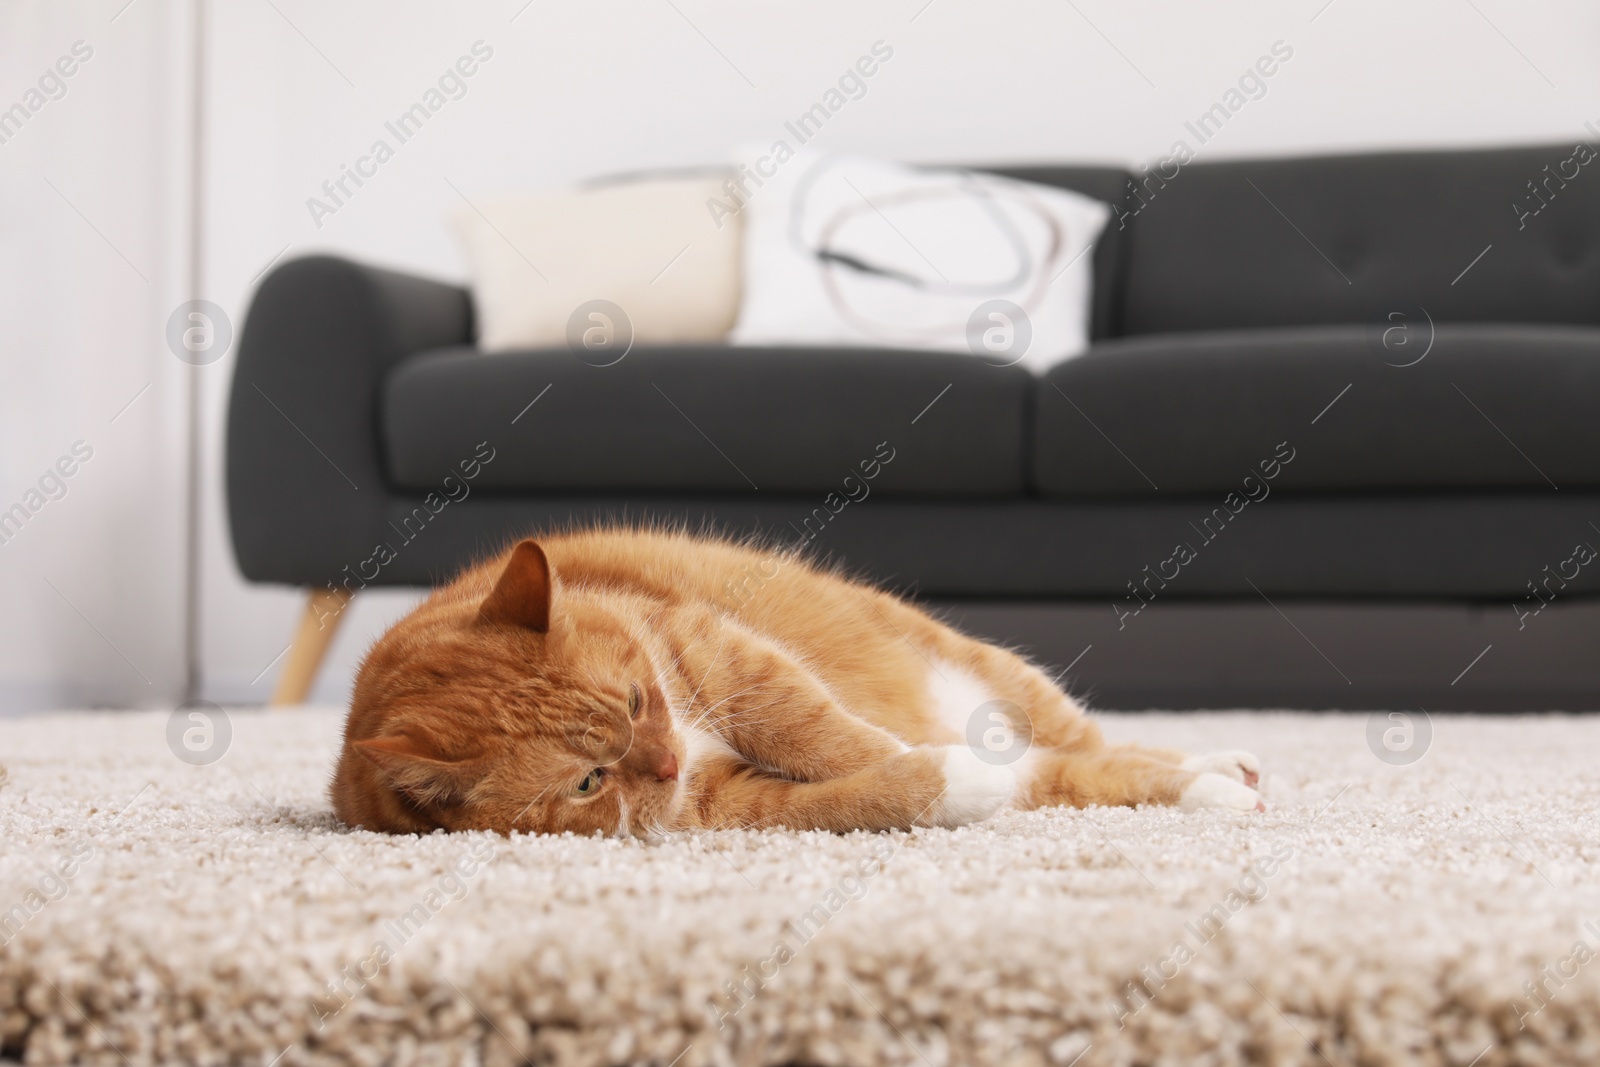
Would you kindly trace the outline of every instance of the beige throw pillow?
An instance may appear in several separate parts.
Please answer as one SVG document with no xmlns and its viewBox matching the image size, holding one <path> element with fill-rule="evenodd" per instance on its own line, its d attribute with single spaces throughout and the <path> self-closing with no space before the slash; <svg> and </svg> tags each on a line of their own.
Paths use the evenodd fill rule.
<svg viewBox="0 0 1600 1067">
<path fill-rule="evenodd" d="M 566 345 L 569 320 L 580 307 L 597 299 L 620 306 L 631 324 L 633 343 L 722 342 L 737 318 L 740 301 L 741 227 L 737 217 L 723 219 L 720 228 L 706 208 L 707 199 L 723 198 L 722 175 L 628 181 L 584 189 L 479 200 L 453 215 L 472 273 L 480 346 L 487 352 Z"/>
</svg>

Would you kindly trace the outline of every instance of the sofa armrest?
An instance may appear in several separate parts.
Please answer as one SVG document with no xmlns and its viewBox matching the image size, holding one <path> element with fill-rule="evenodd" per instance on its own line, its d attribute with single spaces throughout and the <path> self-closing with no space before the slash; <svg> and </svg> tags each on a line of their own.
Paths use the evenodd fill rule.
<svg viewBox="0 0 1600 1067">
<path fill-rule="evenodd" d="M 262 283 L 252 302 L 240 338 L 228 409 L 226 471 L 227 502 L 235 557 L 244 576 L 252 580 L 318 586 L 369 555 L 382 530 L 388 489 L 377 422 L 381 383 L 392 365 L 419 350 L 470 342 L 474 331 L 469 293 L 457 286 L 369 267 L 334 257 L 317 255 L 279 265 Z"/>
</svg>

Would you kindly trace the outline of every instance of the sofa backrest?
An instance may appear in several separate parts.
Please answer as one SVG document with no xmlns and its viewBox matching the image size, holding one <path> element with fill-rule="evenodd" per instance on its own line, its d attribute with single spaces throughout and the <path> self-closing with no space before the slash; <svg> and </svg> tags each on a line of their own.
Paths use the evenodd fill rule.
<svg viewBox="0 0 1600 1067">
<path fill-rule="evenodd" d="M 1259 326 L 1377 322 L 1406 305 L 1422 305 L 1434 320 L 1600 324 L 1600 157 L 1587 143 L 1508 149 L 1393 153 L 1152 166 L 1123 213 L 1109 224 L 1122 237 L 1121 314 L 1113 332 L 1128 335 Z"/>
</svg>

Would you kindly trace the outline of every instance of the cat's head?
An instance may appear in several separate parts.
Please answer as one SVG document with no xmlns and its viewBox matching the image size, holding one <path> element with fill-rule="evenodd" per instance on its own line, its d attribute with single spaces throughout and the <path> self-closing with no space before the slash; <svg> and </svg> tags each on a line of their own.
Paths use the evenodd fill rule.
<svg viewBox="0 0 1600 1067">
<path fill-rule="evenodd" d="M 683 799 L 682 769 L 686 754 L 634 614 L 602 594 L 561 588 L 541 547 L 524 540 L 505 557 L 503 567 L 470 572 L 391 628 L 368 654 L 357 677 L 343 747 L 331 790 L 336 812 L 347 825 L 400 833 L 464 829 L 591 834 L 644 834 L 671 821 Z"/>
</svg>

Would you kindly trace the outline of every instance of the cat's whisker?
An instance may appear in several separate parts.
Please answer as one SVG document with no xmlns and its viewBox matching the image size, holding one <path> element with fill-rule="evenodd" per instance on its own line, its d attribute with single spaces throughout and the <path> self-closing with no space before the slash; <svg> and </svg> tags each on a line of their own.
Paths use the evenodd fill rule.
<svg viewBox="0 0 1600 1067">
<path fill-rule="evenodd" d="M 766 725 L 771 721 L 770 717 L 753 715 L 752 713 L 776 706 L 782 702 L 782 698 L 747 709 L 736 709 L 712 720 L 699 720 L 693 724 L 702 729 L 710 729 L 723 722 L 731 720 L 736 716 L 741 720 L 741 725 L 753 726 L 757 727 Z"/>
<path fill-rule="evenodd" d="M 717 716 L 710 716 L 703 713 L 694 719 L 691 725 L 703 730 L 710 730 L 718 724 L 741 714 L 742 709 L 735 708 Z"/>
<path fill-rule="evenodd" d="M 667 830 L 663 819 L 658 817 L 646 826 L 642 827 L 638 836 L 649 844 L 660 845 L 671 839 L 671 831 Z"/>
<path fill-rule="evenodd" d="M 698 722 L 694 725 L 704 730 L 713 730 L 720 725 L 738 719 L 740 726 L 759 727 L 767 725 L 770 720 L 763 718 L 758 718 L 749 716 L 740 711 L 733 711 L 708 721 Z"/>
<path fill-rule="evenodd" d="M 694 701 L 720 659 L 721 654 L 726 641 L 728 629 L 722 624 L 722 620 L 719 616 L 718 627 L 722 634 L 719 644 L 710 664 L 702 676 L 700 682 L 689 699 L 686 706 L 692 708 Z"/>
<path fill-rule="evenodd" d="M 708 713 L 734 699 L 760 690 L 771 683 L 761 682 L 737 691 L 708 706 L 704 710 Z"/>
<path fill-rule="evenodd" d="M 533 806 L 538 803 L 555 790 L 557 787 L 557 783 L 553 783 L 547 786 L 534 796 L 512 821 L 513 826 L 522 819 Z"/>
<path fill-rule="evenodd" d="M 701 717 L 695 721 L 695 725 L 704 725 L 706 721 L 704 717 L 730 701 L 757 691 L 765 687 L 768 683 L 759 683 L 734 693 L 701 710 Z"/>
<path fill-rule="evenodd" d="M 755 715 L 755 713 L 774 706 L 782 701 L 776 700 L 746 708 L 734 708 L 714 717 L 698 719 L 692 724 L 702 729 L 707 729 L 719 723 L 727 721 L 736 717 L 743 721 L 755 724 L 765 721 L 765 717 Z"/>
<path fill-rule="evenodd" d="M 629 808 L 625 794 L 618 792 L 618 826 L 614 835 L 621 839 L 625 839 L 630 836 L 629 825 Z"/>
</svg>

